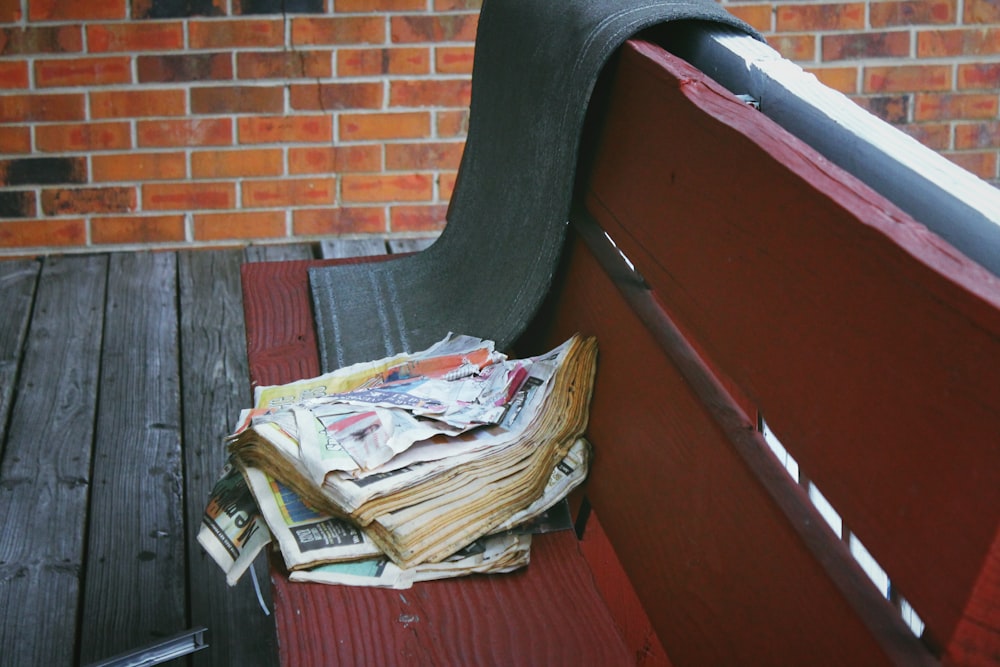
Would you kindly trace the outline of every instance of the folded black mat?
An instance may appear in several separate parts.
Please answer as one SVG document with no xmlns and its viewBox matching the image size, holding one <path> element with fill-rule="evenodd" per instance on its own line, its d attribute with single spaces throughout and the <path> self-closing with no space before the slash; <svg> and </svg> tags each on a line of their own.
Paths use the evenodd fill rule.
<svg viewBox="0 0 1000 667">
<path fill-rule="evenodd" d="M 503 350 L 521 334 L 547 292 L 561 250 L 572 196 L 580 135 L 591 94 L 604 63 L 625 40 L 642 30 L 668 21 L 701 20 L 732 26 L 753 34 L 751 29 L 711 1 L 595 0 L 485 0 L 481 12 L 475 49 L 469 131 L 445 228 L 437 241 L 422 253 L 383 262 L 310 269 L 310 281 L 323 371 L 399 352 L 421 350 L 451 331 L 493 339 Z"/>
</svg>

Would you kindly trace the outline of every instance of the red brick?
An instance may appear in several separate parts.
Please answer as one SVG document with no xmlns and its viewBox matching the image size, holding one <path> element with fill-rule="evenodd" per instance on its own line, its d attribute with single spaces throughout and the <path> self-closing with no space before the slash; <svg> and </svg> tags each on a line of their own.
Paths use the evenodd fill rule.
<svg viewBox="0 0 1000 667">
<path fill-rule="evenodd" d="M 420 143 L 387 144 L 385 148 L 386 152 L 386 170 L 397 171 L 452 169 L 458 169 L 464 146 L 464 142 L 422 142 Z"/>
<path fill-rule="evenodd" d="M 952 86 L 951 65 L 902 65 L 900 66 L 881 66 L 865 67 L 864 72 L 864 92 L 904 92 L 943 91 L 950 90 Z"/>
<path fill-rule="evenodd" d="M 218 21 L 191 21 L 188 26 L 189 34 L 189 49 L 225 49 L 243 47 L 262 48 L 283 46 L 284 42 L 284 22 L 279 19 L 245 19 Z"/>
<path fill-rule="evenodd" d="M 1000 53 L 1000 29 L 994 28 L 979 28 L 981 29 L 920 31 L 918 35 L 917 48 L 917 56 L 922 58 L 949 57 L 967 55 L 986 55 Z"/>
<path fill-rule="evenodd" d="M 396 16 L 390 17 L 390 30 L 392 43 L 449 42 L 474 42 L 478 23 L 478 14 L 435 14 L 431 15 Z"/>
<path fill-rule="evenodd" d="M 430 130 L 430 116 L 428 112 L 397 112 L 393 113 L 343 114 L 339 117 L 339 137 L 341 141 L 377 140 L 388 139 L 422 138 L 428 135 Z"/>
<path fill-rule="evenodd" d="M 95 91 L 90 93 L 91 116 L 96 119 L 107 118 L 144 118 L 170 116 L 181 116 L 186 114 L 186 95 L 182 89 L 133 89 L 131 90 Z"/>
<path fill-rule="evenodd" d="M 759 31 L 764 32 L 770 32 L 772 29 L 773 7 L 771 4 L 726 4 L 726 10 L 747 23 Z"/>
<path fill-rule="evenodd" d="M 945 153 L 944 156 L 956 164 L 980 178 L 988 180 L 995 180 L 998 176 L 998 155 L 996 151 L 976 151 L 974 152 L 950 153 Z"/>
<path fill-rule="evenodd" d="M 908 57 L 910 53 L 910 33 L 906 31 L 876 32 L 869 31 L 864 33 L 827 35 L 822 36 L 822 59 L 826 61 L 849 60 L 876 58 Z"/>
<path fill-rule="evenodd" d="M 381 151 L 378 145 L 357 145 L 355 146 L 293 147 L 288 150 L 289 173 L 294 174 L 328 174 L 346 172 L 372 172 L 381 170 Z"/>
<path fill-rule="evenodd" d="M 152 216 L 130 216 L 96 217 L 91 220 L 91 241 L 97 245 L 145 244 L 185 241 L 185 219 L 183 215 L 154 215 Z"/>
<path fill-rule="evenodd" d="M 451 137 L 464 137 L 468 132 L 468 128 L 469 110 L 440 110 L 436 112 L 436 120 L 437 136 L 444 138 Z"/>
<path fill-rule="evenodd" d="M 822 68 L 807 68 L 807 71 L 813 74 L 821 83 L 830 88 L 848 94 L 852 94 L 858 92 L 858 73 L 859 71 L 857 67 L 826 67 Z"/>
<path fill-rule="evenodd" d="M 435 71 L 439 73 L 448 74 L 471 74 L 473 68 L 474 54 L 474 47 L 470 46 L 439 46 L 435 52 Z"/>
<path fill-rule="evenodd" d="M 442 172 L 438 177 L 438 200 L 447 202 L 451 199 L 457 178 L 457 172 Z"/>
<path fill-rule="evenodd" d="M 134 211 L 137 201 L 135 187 L 90 187 L 80 188 L 42 189 L 41 204 L 44 214 L 48 216 L 122 212 Z"/>
<path fill-rule="evenodd" d="M 286 178 L 279 180 L 257 181 L 247 181 L 242 184 L 242 205 L 246 208 L 259 208 L 313 206 L 334 203 L 336 196 L 336 178 L 293 179 Z"/>
<path fill-rule="evenodd" d="M 335 10 L 339 13 L 364 13 L 410 11 L 418 11 L 426 9 L 426 0 L 337 0 Z"/>
<path fill-rule="evenodd" d="M 181 55 L 158 55 L 138 56 L 137 61 L 138 80 L 142 83 L 157 82 L 182 82 L 233 79 L 232 55 L 228 53 L 186 53 Z"/>
<path fill-rule="evenodd" d="M 7 221 L 0 222 L 0 247 L 10 248 L 17 247 L 59 247 L 82 246 L 86 244 L 86 225 L 84 219 L 60 219 L 58 220 L 29 220 Z"/>
<path fill-rule="evenodd" d="M 909 119 L 910 99 L 908 95 L 884 95 L 880 96 L 858 97 L 852 98 L 856 103 L 884 121 L 895 124 L 906 123 Z"/>
<path fill-rule="evenodd" d="M 901 1 L 891 1 L 873 2 L 869 4 L 870 23 L 872 28 L 878 28 L 914 25 L 936 25 L 951 24 L 955 23 L 956 9 L 955 0 L 903 0 Z"/>
<path fill-rule="evenodd" d="M 382 107 L 383 86 L 381 82 L 366 82 L 362 83 L 324 83 L 296 84 L 291 86 L 289 99 L 292 110 L 323 111 L 350 109 L 378 109 Z"/>
<path fill-rule="evenodd" d="M 282 79 L 305 78 L 329 78 L 332 74 L 332 53 L 328 51 L 297 51 L 265 52 L 242 52 L 237 54 L 237 70 L 239 79 L 257 79 L 278 78 Z"/>
<path fill-rule="evenodd" d="M 920 93 L 915 96 L 914 111 L 914 120 L 918 121 L 933 120 L 981 119 L 985 120 L 996 118 L 1000 112 L 1000 99 L 997 94 L 953 93 L 936 94 L 932 93 Z"/>
<path fill-rule="evenodd" d="M 292 19 L 291 30 L 292 45 L 379 44 L 385 41 L 384 19 L 380 17 L 298 17 Z"/>
<path fill-rule="evenodd" d="M 63 25 L 61 26 L 42 26 L 12 27 L 0 30 L 0 54 L 4 55 L 35 54 L 80 53 L 83 49 L 82 27 L 76 26 Z"/>
<path fill-rule="evenodd" d="M 283 173 L 284 164 L 282 149 L 248 149 L 244 149 L 220 151 L 216 150 L 194 151 L 191 156 L 192 177 L 212 179 L 225 178 L 236 178 L 260 176 L 277 176 Z"/>
<path fill-rule="evenodd" d="M 75 93 L 65 94 L 33 94 L 0 96 L 0 122 L 50 122 L 83 120 L 85 116 L 85 102 L 83 94 Z"/>
<path fill-rule="evenodd" d="M 126 6 L 127 0 L 84 0 L 73 1 L 63 0 L 29 0 L 29 15 L 30 21 L 60 21 L 121 19 L 126 18 Z"/>
<path fill-rule="evenodd" d="M 26 61 L 0 61 L 0 88 L 5 89 L 25 89 L 29 87 L 29 76 L 28 65 Z"/>
<path fill-rule="evenodd" d="M 424 107 L 428 106 L 463 107 L 468 107 L 471 95 L 471 80 L 467 78 L 462 79 L 404 80 L 390 81 L 390 105 L 396 107 Z"/>
<path fill-rule="evenodd" d="M 25 126 L 20 126 L 2 125 L 0 128 L 0 153 L 5 154 L 31 153 L 31 131 L 29 127 Z"/>
<path fill-rule="evenodd" d="M 977 89 L 982 90 L 991 90 L 1000 88 L 1000 63 L 982 63 L 962 64 L 958 65 L 958 89 L 963 90 Z"/>
<path fill-rule="evenodd" d="M 448 206 L 444 203 L 424 206 L 393 206 L 390 210 L 390 227 L 392 231 L 399 232 L 430 231 L 441 231 L 445 226 Z"/>
<path fill-rule="evenodd" d="M 961 123 L 955 125 L 955 143 L 954 148 L 958 150 L 996 148 L 1000 148 L 1000 121 L 991 121 L 993 122 Z"/>
<path fill-rule="evenodd" d="M 99 123 L 84 123 L 39 125 L 35 128 L 36 138 L 36 146 L 39 151 L 54 152 L 81 151 L 87 152 L 94 151 L 124 149 L 131 148 L 131 126 L 125 122 L 101 122 Z"/>
<path fill-rule="evenodd" d="M 900 125 L 898 128 L 932 150 L 943 150 L 951 147 L 951 127 L 949 123 L 917 123 L 919 124 Z"/>
<path fill-rule="evenodd" d="M 211 86 L 207 87 L 195 87 L 190 89 L 191 113 L 196 114 L 264 113 L 282 113 L 285 108 L 283 87 L 275 86 Z"/>
<path fill-rule="evenodd" d="M 271 143 L 300 143 L 304 142 L 325 143 L 332 141 L 332 120 L 330 116 L 313 116 L 255 117 L 243 117 L 238 119 L 238 129 L 239 143 L 244 144 Z"/>
<path fill-rule="evenodd" d="M 809 61 L 815 61 L 817 57 L 817 36 L 810 34 L 790 34 L 781 33 L 768 36 L 768 44 L 787 59 L 800 62 Z"/>
<path fill-rule="evenodd" d="M 199 119 L 159 120 L 137 121 L 136 132 L 139 147 L 211 146 L 231 145 L 233 141 L 232 121 L 227 118 L 205 118 Z"/>
<path fill-rule="evenodd" d="M 482 0 L 435 0 L 434 7 L 435 11 L 448 11 L 471 10 L 477 10 L 481 8 L 482 4 Z"/>
<path fill-rule="evenodd" d="M 313 236 L 370 233 L 384 233 L 386 229 L 384 207 L 353 207 L 297 209 L 293 212 L 293 232 L 295 236 Z"/>
<path fill-rule="evenodd" d="M 242 240 L 285 237 L 286 233 L 285 213 L 282 211 L 260 212 L 229 212 L 222 214 L 199 214 L 194 216 L 194 238 L 199 241 Z"/>
<path fill-rule="evenodd" d="M 862 30 L 865 26 L 865 14 L 864 3 L 837 4 L 782 5 L 777 8 L 776 21 L 776 31 L 781 32 L 818 32 L 838 30 Z"/>
<path fill-rule="evenodd" d="M 196 183 L 178 183 L 146 184 L 142 185 L 142 205 L 144 210 L 177 210 L 182 211 L 212 209 L 233 209 L 236 202 L 235 184 L 216 182 L 198 182 Z"/>
<path fill-rule="evenodd" d="M 367 203 L 382 202 L 389 203 L 399 201 L 430 201 L 433 197 L 433 178 L 427 174 L 390 174 L 364 175 L 350 174 L 342 176 L 341 192 L 342 200 L 346 203 L 363 202 Z"/>
<path fill-rule="evenodd" d="M 965 0 L 963 13 L 964 23 L 971 24 L 995 24 L 1000 23 L 1000 4 L 995 0 Z"/>
<path fill-rule="evenodd" d="M 0 0 L 0 22 L 9 23 L 17 22 L 22 18 L 21 5 L 21 0 Z"/>
<path fill-rule="evenodd" d="M 184 40 L 182 23 L 176 22 L 166 23 L 156 22 L 148 23 L 130 22 L 129 23 L 99 24 L 86 26 L 88 51 L 93 53 L 110 52 L 176 50 L 182 49 Z"/>
<path fill-rule="evenodd" d="M 81 58 L 35 61 L 35 82 L 38 87 L 81 86 L 103 85 L 118 83 L 130 83 L 132 79 L 130 60 L 128 57 L 101 57 L 97 58 Z"/>
<path fill-rule="evenodd" d="M 384 48 L 340 49 L 337 53 L 337 74 L 342 77 L 359 76 L 379 76 L 387 74 L 403 75 L 408 74 L 426 74 L 430 72 L 430 49 L 423 47 L 403 47 L 401 48 Z"/>
<path fill-rule="evenodd" d="M 105 155 L 95 155 L 91 157 L 93 182 L 131 182 L 184 179 L 187 174 L 186 156 L 181 152 L 159 153 L 133 152 L 128 153 Z"/>
</svg>

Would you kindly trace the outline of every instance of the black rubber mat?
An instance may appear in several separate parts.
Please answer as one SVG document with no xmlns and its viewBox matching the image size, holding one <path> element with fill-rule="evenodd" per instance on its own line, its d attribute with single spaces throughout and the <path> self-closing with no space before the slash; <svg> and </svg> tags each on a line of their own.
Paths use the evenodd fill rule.
<svg viewBox="0 0 1000 667">
<path fill-rule="evenodd" d="M 683 20 L 710 21 L 755 33 L 712 1 L 605 0 L 485 0 L 481 11 L 474 60 L 469 131 L 444 231 L 433 245 L 421 253 L 387 261 L 310 269 L 310 279 L 323 371 L 400 352 L 422 350 L 451 331 L 493 339 L 504 350 L 523 332 L 547 291 L 560 254 L 571 203 L 581 130 L 592 91 L 604 64 L 625 40 L 660 23 Z"/>
</svg>

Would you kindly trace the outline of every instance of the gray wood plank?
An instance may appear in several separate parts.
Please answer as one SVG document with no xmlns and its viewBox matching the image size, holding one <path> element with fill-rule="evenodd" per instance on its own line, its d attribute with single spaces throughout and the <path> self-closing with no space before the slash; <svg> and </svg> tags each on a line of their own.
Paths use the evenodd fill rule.
<svg viewBox="0 0 1000 667">
<path fill-rule="evenodd" d="M 4 438 L 10 406 L 14 393 L 14 385 L 21 358 L 41 263 L 35 260 L 15 260 L 0 262 L 0 297 L 4 314 L 0 321 L 0 455 L 2 455 Z"/>
<path fill-rule="evenodd" d="M 176 255 L 169 253 L 123 253 L 111 255 L 110 261 L 95 446 L 80 652 L 83 663 L 112 656 L 187 629 L 184 513 L 180 426 L 178 319 L 176 300 Z"/>
<path fill-rule="evenodd" d="M 107 262 L 105 257 L 74 257 L 46 259 L 40 275 L 15 401 L 11 409 L 7 446 L 0 473 L 0 603 L 4 619 L 0 627 L 0 663 L 12 665 L 75 665 L 81 571 L 83 567 L 86 518 L 99 365 Z"/>
<path fill-rule="evenodd" d="M 388 243 L 391 254 L 398 254 L 422 251 L 434 243 L 437 237 L 422 237 L 418 238 L 412 238 L 390 239 Z"/>
<path fill-rule="evenodd" d="M 250 262 L 273 261 L 287 261 L 303 259 L 313 259 L 315 255 L 312 244 L 273 244 L 271 245 L 254 245 L 246 247 L 246 261 Z"/>
<path fill-rule="evenodd" d="M 184 452 L 191 625 L 208 627 L 208 648 L 191 657 L 194 665 L 216 665 L 267 666 L 277 664 L 277 641 L 273 619 L 261 610 L 248 573 L 234 588 L 227 587 L 223 573 L 195 540 L 207 498 L 227 459 L 223 438 L 231 432 L 241 409 L 251 405 L 239 268 L 245 254 L 240 250 L 184 252 L 178 257 L 182 376 L 182 395 L 184 410 Z M 261 590 L 268 608 L 271 604 L 266 557 L 262 554 L 254 566 L 261 577 Z"/>
<path fill-rule="evenodd" d="M 321 256 L 326 259 L 337 259 L 355 257 L 382 255 L 386 254 L 386 243 L 383 238 L 343 239 L 335 238 L 321 242 Z"/>
</svg>

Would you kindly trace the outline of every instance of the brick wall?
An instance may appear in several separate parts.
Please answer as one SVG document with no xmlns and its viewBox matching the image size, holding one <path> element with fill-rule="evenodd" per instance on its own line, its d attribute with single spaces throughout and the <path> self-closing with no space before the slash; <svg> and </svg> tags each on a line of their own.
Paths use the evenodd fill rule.
<svg viewBox="0 0 1000 667">
<path fill-rule="evenodd" d="M 219 244 L 317 238 L 334 234 L 433 234 L 441 228 L 463 146 L 478 0 L 0 0 L 0 256 L 39 252 Z M 1000 4 L 993 0 L 916 0 L 823 4 L 798 0 L 790 3 L 726 2 L 728 8 L 763 31 L 779 51 L 817 73 L 821 79 L 984 178 L 997 182 L 1000 144 Z"/>
</svg>

